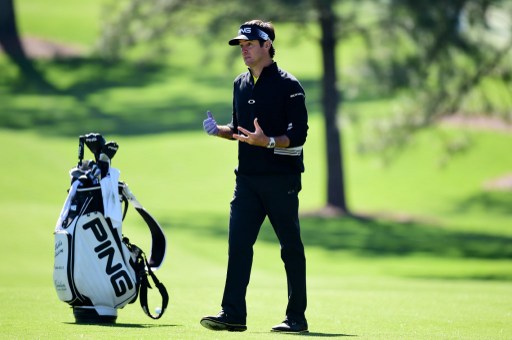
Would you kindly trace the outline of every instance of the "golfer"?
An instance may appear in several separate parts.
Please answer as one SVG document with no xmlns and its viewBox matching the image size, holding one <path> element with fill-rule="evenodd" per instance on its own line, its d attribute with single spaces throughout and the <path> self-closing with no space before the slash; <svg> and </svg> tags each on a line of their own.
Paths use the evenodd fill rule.
<svg viewBox="0 0 512 340">
<path fill-rule="evenodd" d="M 221 311 L 215 316 L 207 316 L 201 319 L 200 324 L 211 330 L 246 331 L 246 293 L 250 278 L 253 256 L 253 247 L 264 219 L 268 217 L 278 238 L 287 279 L 288 301 L 283 322 L 273 327 L 271 331 L 299 333 L 309 331 L 305 313 L 307 303 L 306 286 L 306 262 L 303 243 L 301 239 L 298 212 L 299 203 L 298 196 L 301 189 L 301 174 L 304 170 L 303 157 L 303 146 L 306 140 L 308 127 L 308 116 L 305 104 L 305 92 L 298 80 L 292 75 L 281 69 L 273 59 L 275 52 L 273 44 L 275 37 L 274 26 L 269 22 L 253 20 L 243 24 L 238 31 L 238 35 L 229 41 L 229 45 L 240 47 L 243 60 L 248 69 L 234 80 L 232 118 L 228 125 L 218 125 L 209 110 L 203 124 L 204 130 L 210 135 L 238 141 L 238 166 L 235 170 L 236 180 L 234 194 L 230 205 L 228 265 Z"/>
</svg>

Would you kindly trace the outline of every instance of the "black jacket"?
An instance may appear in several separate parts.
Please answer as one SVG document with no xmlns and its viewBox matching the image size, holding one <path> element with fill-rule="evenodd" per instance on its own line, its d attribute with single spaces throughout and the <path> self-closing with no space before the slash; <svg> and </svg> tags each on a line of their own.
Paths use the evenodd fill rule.
<svg viewBox="0 0 512 340">
<path fill-rule="evenodd" d="M 308 116 L 305 101 L 305 92 L 298 80 L 292 75 L 279 68 L 276 63 L 264 68 L 255 85 L 250 71 L 239 75 L 234 81 L 232 121 L 228 125 L 234 132 L 238 132 L 237 127 L 240 126 L 254 132 L 254 119 L 258 117 L 258 122 L 266 135 L 270 137 L 286 134 L 290 140 L 290 147 L 270 149 L 238 142 L 238 158 L 239 162 L 237 171 L 243 175 L 298 174 L 304 171 L 302 147 L 306 141 L 308 126 Z"/>
</svg>

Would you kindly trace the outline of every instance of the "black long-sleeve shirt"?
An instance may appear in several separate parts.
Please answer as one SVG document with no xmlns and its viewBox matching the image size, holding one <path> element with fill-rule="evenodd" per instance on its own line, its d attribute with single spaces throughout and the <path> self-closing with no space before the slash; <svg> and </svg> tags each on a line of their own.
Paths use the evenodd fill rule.
<svg viewBox="0 0 512 340">
<path fill-rule="evenodd" d="M 296 174 L 304 172 L 303 153 L 302 147 L 306 141 L 308 126 L 308 116 L 305 101 L 305 92 L 298 80 L 291 74 L 279 68 L 275 62 L 263 69 L 255 85 L 251 71 L 239 75 L 234 81 L 233 98 L 233 106 L 232 121 L 227 125 L 235 132 L 238 126 L 244 127 L 250 131 L 255 131 L 254 119 L 258 117 L 258 122 L 265 134 L 270 137 L 274 136 L 287 135 L 290 141 L 289 148 L 273 148 L 269 149 L 244 143 L 238 143 L 238 173 L 248 175 Z"/>
</svg>

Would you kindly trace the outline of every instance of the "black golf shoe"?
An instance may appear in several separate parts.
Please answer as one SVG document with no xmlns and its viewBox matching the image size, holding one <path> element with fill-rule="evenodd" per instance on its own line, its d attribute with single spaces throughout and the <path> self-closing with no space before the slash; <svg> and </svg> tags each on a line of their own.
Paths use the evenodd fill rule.
<svg viewBox="0 0 512 340">
<path fill-rule="evenodd" d="M 271 331 L 274 332 L 299 333 L 308 333 L 308 325 L 306 320 L 300 322 L 286 318 L 281 324 L 272 327 Z"/>
<path fill-rule="evenodd" d="M 211 330 L 218 331 L 242 332 L 247 330 L 245 323 L 241 323 L 236 321 L 231 318 L 223 311 L 220 311 L 217 316 L 206 316 L 201 319 L 200 324 L 204 327 Z"/>
</svg>

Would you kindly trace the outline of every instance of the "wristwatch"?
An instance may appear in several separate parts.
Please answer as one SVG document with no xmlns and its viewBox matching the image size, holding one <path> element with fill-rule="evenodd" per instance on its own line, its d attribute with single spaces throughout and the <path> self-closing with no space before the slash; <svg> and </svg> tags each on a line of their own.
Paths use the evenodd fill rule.
<svg viewBox="0 0 512 340">
<path fill-rule="evenodd" d="M 274 148 L 276 143 L 275 144 L 275 140 L 274 137 L 269 137 L 269 142 L 266 147 L 269 148 Z"/>
</svg>

